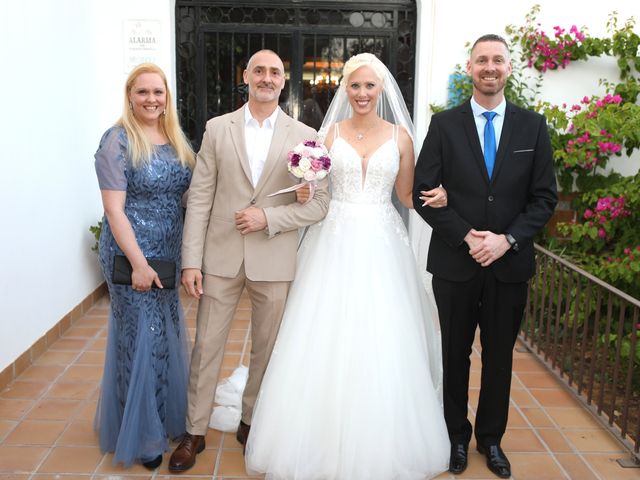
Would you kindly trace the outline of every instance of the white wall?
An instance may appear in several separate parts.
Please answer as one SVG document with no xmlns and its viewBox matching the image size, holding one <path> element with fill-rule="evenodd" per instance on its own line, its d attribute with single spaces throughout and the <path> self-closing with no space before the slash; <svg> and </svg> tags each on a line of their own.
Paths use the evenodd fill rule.
<svg viewBox="0 0 640 480">
<path fill-rule="evenodd" d="M 4 369 L 101 283 L 102 277 L 95 254 L 90 249 L 94 241 L 87 228 L 102 216 L 102 208 L 93 166 L 93 156 L 102 132 L 118 118 L 122 103 L 122 91 L 125 77 L 124 63 L 123 19 L 161 19 L 165 41 L 158 63 L 174 78 L 173 45 L 173 0 L 89 2 L 82 0 L 33 0 L 29 2 L 3 2 L 0 12 L 3 25 L 0 31 L 0 60 L 3 66 L 0 82 L 3 113 L 0 117 L 0 150 L 1 154 L 0 191 L 0 266 L 0 370 Z"/>
<path fill-rule="evenodd" d="M 175 93 L 174 24 L 174 0 L 114 0 L 107 2 L 79 0 L 33 0 L 29 2 L 3 2 L 0 11 L 0 60 L 3 67 L 0 83 L 3 113 L 0 117 L 0 218 L 2 227 L 0 241 L 0 370 L 5 368 L 102 282 L 95 254 L 89 250 L 94 241 L 87 229 L 103 215 L 93 167 L 93 156 L 102 132 L 118 118 L 121 109 L 123 84 L 126 77 L 124 57 L 124 20 L 160 20 L 161 31 L 157 62 L 172 80 L 171 88 Z M 417 142 L 421 143 L 429 122 L 428 103 L 444 103 L 447 95 L 447 81 L 456 64 L 467 60 L 464 44 L 487 32 L 504 33 L 505 24 L 521 25 L 532 3 L 496 0 L 492 2 L 436 0 L 419 0 L 416 108 Z M 543 6 L 538 19 L 546 31 L 555 26 L 587 25 L 593 35 L 604 35 L 608 12 L 617 10 L 622 21 L 637 11 L 632 2 L 616 0 L 603 4 L 598 0 L 535 0 Z M 567 70 L 545 75 L 545 98 L 568 103 L 598 91 L 597 78 L 616 71 L 611 59 L 570 65 Z"/>
</svg>

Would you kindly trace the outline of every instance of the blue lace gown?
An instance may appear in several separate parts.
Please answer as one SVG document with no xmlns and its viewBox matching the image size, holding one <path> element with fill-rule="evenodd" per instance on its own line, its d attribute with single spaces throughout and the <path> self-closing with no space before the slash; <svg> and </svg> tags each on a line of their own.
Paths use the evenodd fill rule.
<svg viewBox="0 0 640 480">
<path fill-rule="evenodd" d="M 177 289 L 153 289 L 148 292 L 136 292 L 130 287 L 111 283 L 114 255 L 122 253 L 113 236 L 107 217 L 103 219 L 99 258 L 111 297 L 111 306 L 104 372 L 95 422 L 102 452 L 114 452 L 114 462 L 128 466 L 135 462 L 150 461 L 167 450 L 169 440 L 183 433 L 185 424 L 188 366 L 188 340 Z M 172 146 L 160 145 L 149 162 L 134 170 L 127 156 L 127 136 L 123 128 L 113 126 L 103 136 L 95 156 L 96 171 L 101 189 L 126 191 L 125 212 L 133 228 L 137 241 L 145 256 L 176 261 L 177 286 L 179 282 L 183 213 L 181 200 L 190 183 L 191 171 L 181 165 Z"/>
</svg>

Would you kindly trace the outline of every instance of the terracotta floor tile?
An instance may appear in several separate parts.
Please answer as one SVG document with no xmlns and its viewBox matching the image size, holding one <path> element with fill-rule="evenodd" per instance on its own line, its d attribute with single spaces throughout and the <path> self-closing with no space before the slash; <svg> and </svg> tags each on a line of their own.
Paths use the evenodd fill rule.
<svg viewBox="0 0 640 480">
<path fill-rule="evenodd" d="M 99 441 L 97 435 L 94 430 L 92 421 L 86 420 L 77 420 L 72 422 L 71 422 L 58 441 L 58 445 L 63 446 L 99 446 Z"/>
<path fill-rule="evenodd" d="M 107 324 L 107 315 L 105 314 L 94 315 L 89 313 L 74 323 L 74 326 L 83 327 L 90 327 L 105 328 Z"/>
<path fill-rule="evenodd" d="M 221 454 L 220 465 L 218 471 L 218 475 L 231 476 L 246 476 L 248 475 L 246 471 L 244 457 L 241 450 L 232 450 L 224 449 Z"/>
<path fill-rule="evenodd" d="M 25 473 L 34 471 L 49 451 L 47 447 L 23 446 L 8 446 L 2 445 L 0 448 L 0 472 L 15 473 Z"/>
<path fill-rule="evenodd" d="M 66 422 L 62 421 L 51 421 L 29 420 L 23 420 L 6 438 L 3 444 L 10 445 L 37 445 L 50 446 L 54 444 L 66 427 Z"/>
<path fill-rule="evenodd" d="M 563 384 L 545 371 L 546 372 L 521 372 L 516 375 L 526 388 L 555 388 L 559 389 L 563 388 Z"/>
<path fill-rule="evenodd" d="M 216 479 L 219 480 L 261 480 L 265 478 L 263 474 L 262 476 L 239 476 L 241 477 L 235 476 L 217 476 Z M 202 476 L 201 479 L 202 480 Z"/>
<path fill-rule="evenodd" d="M 50 350 L 42 353 L 39 357 L 34 360 L 33 365 L 63 365 L 65 366 L 71 364 L 76 357 L 78 356 L 78 352 L 74 351 L 56 351 Z"/>
<path fill-rule="evenodd" d="M 151 475 L 154 474 L 141 464 L 136 463 L 127 468 L 125 468 L 120 464 L 113 465 L 113 453 L 107 453 L 102 459 L 96 470 L 96 474 L 108 474 L 112 476 L 116 476 L 119 478 L 121 474 L 128 475 Z M 168 455 L 165 454 L 160 469 L 168 460 Z"/>
<path fill-rule="evenodd" d="M 223 437 L 226 437 L 230 435 L 234 435 L 236 434 L 225 434 L 222 432 L 214 429 L 208 428 L 207 432 L 205 437 L 206 449 L 213 449 L 211 448 L 220 449 L 222 446 L 222 441 Z"/>
<path fill-rule="evenodd" d="M 61 365 L 32 365 L 22 373 L 19 378 L 22 381 L 53 381 L 63 372 L 66 367 Z"/>
<path fill-rule="evenodd" d="M 530 392 L 543 407 L 572 407 L 577 405 L 577 402 L 574 397 L 570 393 L 563 389 L 535 389 L 531 388 Z"/>
<path fill-rule="evenodd" d="M 590 412 L 585 409 L 580 407 L 576 405 L 576 406 L 569 408 L 546 408 L 546 411 L 553 420 L 555 422 L 562 428 L 600 428 L 600 424 L 593 416 Z"/>
<path fill-rule="evenodd" d="M 480 391 L 479 388 L 470 388 L 468 394 L 468 402 L 471 407 L 473 407 L 474 412 L 477 407 L 479 398 Z"/>
<path fill-rule="evenodd" d="M 247 308 L 238 308 L 235 313 L 234 316 L 234 320 L 250 320 L 251 318 L 251 309 Z"/>
<path fill-rule="evenodd" d="M 91 480 L 140 480 L 151 479 L 153 476 L 153 472 L 146 471 L 148 473 L 137 473 L 134 475 L 121 474 L 115 475 L 111 474 L 103 475 L 99 475 L 97 474 L 91 477 Z M 206 477 L 197 477 L 201 480 L 205 480 Z M 66 475 L 64 478 L 55 480 L 67 480 Z M 181 477 L 173 477 L 176 478 L 188 478 L 180 476 Z M 163 478 L 161 477 L 154 477 L 157 478 Z"/>
<path fill-rule="evenodd" d="M 502 446 L 505 452 L 546 452 L 547 450 L 537 437 L 533 431 L 529 429 L 508 429 L 502 440 Z"/>
<path fill-rule="evenodd" d="M 551 452 L 556 453 L 573 453 L 574 451 L 573 447 L 567 442 L 562 432 L 554 428 L 540 428 L 536 430 L 538 434 L 547 445 Z"/>
<path fill-rule="evenodd" d="M 156 480 L 211 480 L 211 476 L 195 476 L 191 475 L 187 472 L 188 473 L 178 473 L 171 475 L 164 475 L 158 474 L 153 478 Z M 215 480 L 223 480 L 222 477 L 215 477 Z M 132 480 L 138 480 L 139 476 L 134 478 L 129 479 Z M 102 480 L 113 480 L 113 478 L 106 478 Z M 241 478 L 244 480 L 244 477 Z"/>
<path fill-rule="evenodd" d="M 481 372 L 478 370 L 472 370 L 470 371 L 469 382 L 469 386 L 475 388 L 479 388 L 481 384 Z"/>
<path fill-rule="evenodd" d="M 73 351 L 78 352 L 85 348 L 88 342 L 88 339 L 82 339 L 66 338 L 62 337 L 55 342 L 51 345 L 50 350 Z"/>
<path fill-rule="evenodd" d="M 218 451 L 215 449 L 205 449 L 204 451 L 197 455 L 196 463 L 187 473 L 192 476 L 205 475 L 212 476 L 214 472 Z M 167 453 L 161 465 L 157 471 L 157 475 L 170 475 L 168 468 L 168 459 L 170 454 Z"/>
<path fill-rule="evenodd" d="M 55 447 L 37 471 L 41 473 L 93 473 L 103 456 L 97 447 Z"/>
<path fill-rule="evenodd" d="M 231 329 L 242 329 L 247 330 L 249 327 L 249 321 L 247 320 L 234 320 L 231 325 Z"/>
<path fill-rule="evenodd" d="M 538 407 L 539 405 L 535 398 L 530 394 L 528 390 L 512 390 L 510 394 L 511 400 L 517 404 L 519 408 L 534 407 Z"/>
<path fill-rule="evenodd" d="M 46 398 L 55 398 L 78 399 L 78 400 L 90 398 L 98 388 L 97 383 L 81 382 L 67 382 L 57 381 L 45 395 Z"/>
<path fill-rule="evenodd" d="M 98 338 L 88 343 L 85 349 L 88 351 L 95 351 L 104 352 L 106 348 L 106 344 L 107 340 L 106 338 Z"/>
<path fill-rule="evenodd" d="M 26 480 L 30 478 L 31 474 L 10 474 L 6 473 L 2 475 L 2 479 L 5 480 Z M 87 480 L 87 478 L 83 479 Z"/>
<path fill-rule="evenodd" d="M 583 457 L 586 462 L 605 480 L 636 480 L 640 479 L 640 470 L 633 468 L 624 468 L 620 466 L 616 460 L 622 458 L 628 458 L 628 454 L 584 454 Z"/>
<path fill-rule="evenodd" d="M 245 329 L 233 329 L 229 331 L 228 341 L 239 341 L 244 342 L 247 332 Z"/>
<path fill-rule="evenodd" d="M 6 399 L 0 398 L 0 419 L 11 420 L 18 420 L 36 403 L 34 400 L 20 399 Z"/>
<path fill-rule="evenodd" d="M 528 428 L 528 424 L 524 417 L 520 414 L 516 408 L 510 405 L 508 416 L 508 423 L 507 428 L 514 428 L 518 427 L 523 428 Z"/>
<path fill-rule="evenodd" d="M 526 388 L 524 384 L 519 380 L 519 379 L 516 373 L 512 374 L 511 388 L 512 392 L 514 390 L 518 390 Z"/>
<path fill-rule="evenodd" d="M 52 420 L 67 420 L 76 414 L 79 407 L 82 401 L 76 400 L 49 398 L 46 398 L 41 399 L 28 414 L 27 418 L 31 419 Z"/>
<path fill-rule="evenodd" d="M 222 365 L 224 367 L 230 367 L 235 368 L 239 366 L 240 364 L 240 358 L 241 360 L 240 354 L 232 353 L 228 353 L 224 355 Z"/>
<path fill-rule="evenodd" d="M 557 460 L 569 475 L 569 478 L 583 480 L 598 480 L 598 478 L 584 460 L 580 456 L 573 454 L 567 454 L 559 453 L 555 455 Z"/>
<path fill-rule="evenodd" d="M 596 430 L 563 430 L 566 437 L 578 451 L 583 452 L 603 453 L 606 452 L 622 452 L 623 448 L 619 442 L 609 433 L 601 429 Z"/>
<path fill-rule="evenodd" d="M 102 377 L 103 369 L 103 365 L 72 365 L 60 376 L 58 381 L 67 382 L 98 382 Z"/>
<path fill-rule="evenodd" d="M 230 449 L 241 449 L 244 447 L 237 441 L 235 433 L 225 433 L 223 437 L 222 442 L 223 447 L 225 450 Z"/>
<path fill-rule="evenodd" d="M 557 480 L 566 478 L 561 469 L 554 460 L 551 454 L 545 454 L 537 453 L 533 454 L 523 453 L 514 453 L 508 455 L 512 468 L 512 474 L 514 479 L 521 480 Z"/>
<path fill-rule="evenodd" d="M 520 409 L 532 426 L 537 427 L 549 427 L 553 425 L 551 420 L 544 409 L 540 408 L 525 407 Z"/>
<path fill-rule="evenodd" d="M 62 339 L 79 338 L 91 338 L 95 337 L 98 332 L 103 329 L 99 326 L 82 326 L 75 324 L 65 332 Z"/>
<path fill-rule="evenodd" d="M 13 398 L 34 399 L 38 399 L 51 384 L 47 382 L 24 382 L 18 380 L 6 387 L 0 394 L 0 398 Z"/>
<path fill-rule="evenodd" d="M 91 401 L 81 409 L 78 415 L 73 418 L 79 420 L 89 420 L 93 421 L 95 415 L 97 404 L 97 400 Z"/>
<path fill-rule="evenodd" d="M 95 478 L 90 475 L 92 474 L 65 474 L 63 475 L 55 473 L 49 474 L 35 474 L 31 480 L 87 480 Z M 115 480 L 117 479 L 112 479 L 110 480 Z M 122 480 L 119 478 L 117 480 Z"/>
<path fill-rule="evenodd" d="M 225 346 L 225 348 L 224 352 L 227 353 L 241 353 L 244 347 L 244 342 L 227 342 Z"/>
<path fill-rule="evenodd" d="M 546 372 L 548 371 L 544 365 L 535 358 L 533 356 L 529 356 L 529 358 L 514 358 L 513 363 L 513 371 L 518 373 L 525 372 Z"/>
<path fill-rule="evenodd" d="M 448 472 L 445 472 L 434 478 L 437 480 L 452 480 L 456 477 Z"/>
<path fill-rule="evenodd" d="M 74 363 L 74 365 L 93 365 L 104 366 L 104 360 L 105 356 L 104 352 L 89 351 L 85 351 L 80 355 Z"/>
<path fill-rule="evenodd" d="M 5 420 L 0 420 L 0 443 L 4 440 L 7 435 L 19 424 L 17 421 Z"/>
</svg>

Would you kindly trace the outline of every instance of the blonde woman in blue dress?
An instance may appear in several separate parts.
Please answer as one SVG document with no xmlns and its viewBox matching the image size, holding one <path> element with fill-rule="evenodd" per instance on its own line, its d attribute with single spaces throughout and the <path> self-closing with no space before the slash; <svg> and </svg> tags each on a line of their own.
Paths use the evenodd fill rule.
<svg viewBox="0 0 640 480">
<path fill-rule="evenodd" d="M 405 227 L 391 200 L 394 187 L 400 201 L 410 209 L 414 163 L 413 126 L 397 85 L 388 69 L 372 54 L 358 54 L 344 65 L 342 82 L 319 132 L 332 156 L 331 188 L 332 198 L 326 219 L 310 228 L 299 250 L 297 273 L 290 292 L 281 328 L 259 395 L 246 448 L 246 462 L 249 473 L 265 473 L 268 479 L 305 480 L 357 480 L 426 479 L 447 471 L 450 445 L 443 415 L 441 347 L 436 308 L 426 294 Z M 423 193 L 422 199 L 435 206 L 446 206 L 446 193 L 441 189 Z"/>
</svg>

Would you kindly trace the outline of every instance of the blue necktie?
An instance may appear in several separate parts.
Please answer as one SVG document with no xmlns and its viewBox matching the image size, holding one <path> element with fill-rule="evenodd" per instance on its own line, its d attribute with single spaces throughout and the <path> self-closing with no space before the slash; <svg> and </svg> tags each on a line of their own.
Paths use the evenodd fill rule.
<svg viewBox="0 0 640 480">
<path fill-rule="evenodd" d="M 492 122 L 494 117 L 497 115 L 496 112 L 487 111 L 482 114 L 487 120 L 485 125 L 484 134 L 484 156 L 488 174 L 488 177 L 491 178 L 495 162 L 496 154 L 496 140 L 494 127 Z"/>
</svg>

